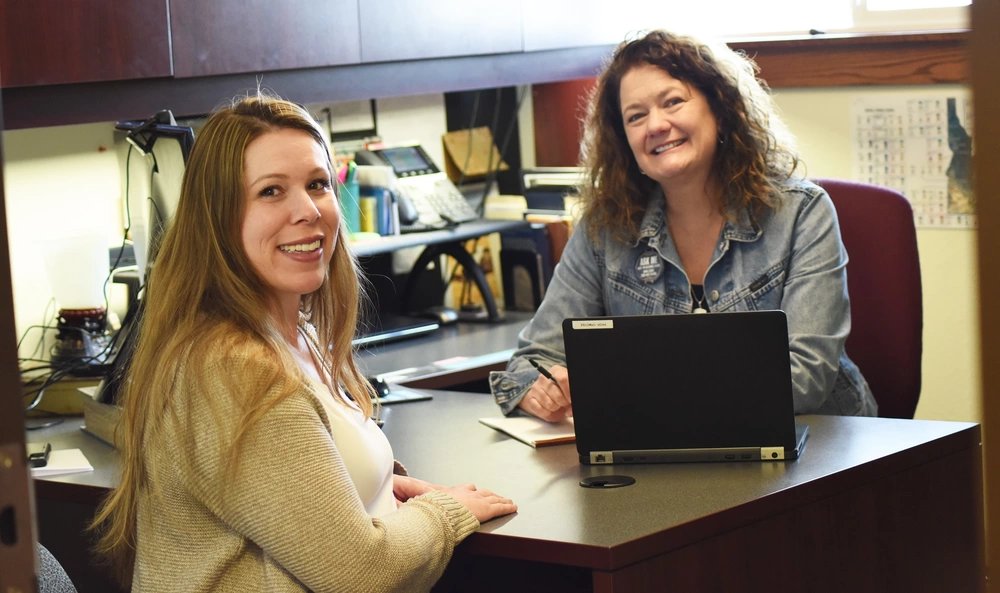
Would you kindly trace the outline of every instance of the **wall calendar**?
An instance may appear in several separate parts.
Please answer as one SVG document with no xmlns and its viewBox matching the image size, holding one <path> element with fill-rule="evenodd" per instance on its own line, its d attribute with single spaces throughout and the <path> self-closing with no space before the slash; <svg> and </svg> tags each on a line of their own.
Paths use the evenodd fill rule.
<svg viewBox="0 0 1000 593">
<path fill-rule="evenodd" d="M 869 95 L 855 100 L 852 115 L 853 162 L 854 176 L 857 180 L 897 189 L 911 202 L 917 228 L 975 228 L 975 198 L 972 188 L 972 106 L 968 91 L 960 90 L 939 95 L 922 93 L 906 95 Z"/>
</svg>

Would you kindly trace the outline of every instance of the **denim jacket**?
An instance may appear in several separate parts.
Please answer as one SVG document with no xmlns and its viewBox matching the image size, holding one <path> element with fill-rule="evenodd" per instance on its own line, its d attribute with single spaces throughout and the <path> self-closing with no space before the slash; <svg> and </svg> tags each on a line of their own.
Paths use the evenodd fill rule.
<svg viewBox="0 0 1000 593">
<path fill-rule="evenodd" d="M 842 243 L 834 205 L 824 190 L 806 180 L 787 182 L 774 208 L 766 208 L 756 218 L 746 211 L 723 226 L 704 280 L 705 303 L 712 312 L 782 309 L 787 315 L 794 408 L 797 414 L 876 415 L 877 407 L 868 385 L 855 364 L 845 354 L 844 346 L 851 327 L 846 271 L 848 258 Z M 636 242 L 627 245 L 612 239 L 607 231 L 592 237 L 584 220 L 576 227 L 556 267 L 542 304 L 519 336 L 518 347 L 504 371 L 490 373 L 490 388 L 504 415 L 513 411 L 538 375 L 526 357 L 548 364 L 566 365 L 561 324 L 566 317 L 583 316 L 691 313 L 693 305 L 690 284 L 667 226 L 663 193 L 658 189 L 651 193 Z M 726 361 L 717 361 L 722 370 Z"/>
</svg>

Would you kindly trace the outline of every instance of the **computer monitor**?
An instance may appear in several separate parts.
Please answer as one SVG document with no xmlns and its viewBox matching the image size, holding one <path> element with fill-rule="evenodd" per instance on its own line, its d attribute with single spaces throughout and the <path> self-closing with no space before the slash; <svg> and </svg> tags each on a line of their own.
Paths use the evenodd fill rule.
<svg viewBox="0 0 1000 593">
<path fill-rule="evenodd" d="M 125 135 L 119 152 L 122 172 L 123 193 L 126 197 L 130 231 L 140 282 L 144 284 L 146 274 L 178 205 L 185 164 L 194 141 L 193 127 L 178 125 L 170 110 L 164 110 L 145 120 L 119 121 L 114 128 Z"/>
<path fill-rule="evenodd" d="M 565 208 L 565 197 L 579 195 L 579 189 L 585 181 L 585 171 L 580 167 L 543 167 L 522 170 L 522 190 L 528 210 L 535 212 L 563 212 Z"/>
<path fill-rule="evenodd" d="M 147 120 L 119 121 L 114 128 L 125 135 L 121 150 L 122 181 L 129 221 L 129 230 L 132 240 L 140 284 L 144 285 L 148 271 L 153 264 L 160 242 L 177 209 L 185 165 L 194 141 L 194 128 L 178 125 L 170 111 L 162 111 Z M 114 339 L 105 374 L 98 389 L 97 400 L 102 403 L 116 404 L 135 345 L 143 309 L 141 296 L 135 306 L 130 308 Z"/>
</svg>

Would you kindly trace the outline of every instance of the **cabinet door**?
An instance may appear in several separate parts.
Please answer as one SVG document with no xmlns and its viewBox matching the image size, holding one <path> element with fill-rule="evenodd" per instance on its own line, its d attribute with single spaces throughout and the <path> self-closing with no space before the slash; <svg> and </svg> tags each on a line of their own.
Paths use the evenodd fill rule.
<svg viewBox="0 0 1000 593">
<path fill-rule="evenodd" d="M 0 0 L 0 83 L 6 87 L 62 84 L 171 76 L 167 0 L 128 0 L 124 2 L 110 2 L 106 0 Z"/>
<path fill-rule="evenodd" d="M 278 2 L 267 0 L 171 0 L 171 17 L 175 76 L 186 77 L 329 66 L 357 63 L 360 58 L 360 45 L 358 37 L 358 0 L 285 0 Z M 266 77 L 261 84 L 267 85 Z"/>
<path fill-rule="evenodd" d="M 470 55 L 518 52 L 522 51 L 521 30 L 521 2 L 497 2 L 493 0 L 425 0 L 418 2 L 410 0 L 362 0 L 360 10 L 361 36 L 361 58 L 363 62 L 376 62 Z"/>
</svg>

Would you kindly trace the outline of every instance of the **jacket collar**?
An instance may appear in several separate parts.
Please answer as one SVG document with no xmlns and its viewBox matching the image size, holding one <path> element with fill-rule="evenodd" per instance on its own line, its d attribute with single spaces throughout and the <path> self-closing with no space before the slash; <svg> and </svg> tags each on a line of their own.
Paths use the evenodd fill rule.
<svg viewBox="0 0 1000 593">
<path fill-rule="evenodd" d="M 633 247 L 643 243 L 649 243 L 650 239 L 660 235 L 669 236 L 669 230 L 666 223 L 665 200 L 661 188 L 657 187 L 650 191 L 645 212 L 641 221 L 638 234 L 633 243 Z M 751 214 L 749 207 L 738 210 L 735 220 L 727 220 L 723 228 L 722 235 L 723 239 L 745 242 L 754 242 L 762 236 L 762 228 Z"/>
</svg>

